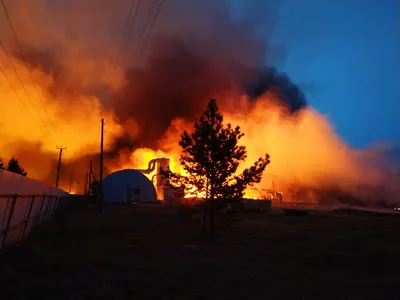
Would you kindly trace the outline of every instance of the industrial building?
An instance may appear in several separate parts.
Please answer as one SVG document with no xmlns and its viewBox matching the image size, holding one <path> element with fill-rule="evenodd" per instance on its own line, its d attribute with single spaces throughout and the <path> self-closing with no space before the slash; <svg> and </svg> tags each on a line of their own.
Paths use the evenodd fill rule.
<svg viewBox="0 0 400 300">
<path fill-rule="evenodd" d="M 165 170 L 169 169 L 170 163 L 169 158 L 157 158 L 149 161 L 147 169 L 125 169 L 112 173 L 105 177 L 102 184 L 103 192 L 103 202 L 107 203 L 153 203 L 162 201 L 169 204 L 176 203 L 173 191 L 167 186 L 166 181 L 161 174 L 161 169 Z M 282 193 L 277 192 L 273 189 L 269 190 L 259 190 L 253 188 L 246 199 L 246 206 L 259 206 L 263 208 L 267 205 L 271 206 L 272 201 L 282 202 Z M 254 201 L 256 198 L 265 201 Z"/>
<path fill-rule="evenodd" d="M 167 201 L 171 195 L 170 189 L 165 185 L 165 181 L 161 175 L 161 168 L 164 170 L 168 169 L 170 162 L 168 158 L 158 158 L 150 161 L 147 169 L 125 169 L 112 173 L 105 177 L 102 184 L 103 186 L 103 202 L 126 203 L 153 203 L 159 201 Z"/>
</svg>

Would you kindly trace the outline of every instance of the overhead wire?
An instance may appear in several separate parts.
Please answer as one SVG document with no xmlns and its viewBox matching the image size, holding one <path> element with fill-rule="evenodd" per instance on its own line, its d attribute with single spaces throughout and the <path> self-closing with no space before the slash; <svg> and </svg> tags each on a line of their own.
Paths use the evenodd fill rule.
<svg viewBox="0 0 400 300">
<path fill-rule="evenodd" d="M 35 123 L 36 121 L 33 115 L 26 105 L 25 104 L 19 95 L 3 67 L 0 64 L 0 70 L 1 72 L 4 76 L 6 80 L 10 86 L 12 90 L 16 97 L 19 101 L 23 107 L 27 112 L 34 122 Z M 42 132 L 43 133 L 44 133 L 41 127 L 39 127 Z"/>
<path fill-rule="evenodd" d="M 117 56 L 115 64 L 115 67 L 117 67 L 119 63 L 119 59 L 122 54 L 124 46 L 125 46 L 126 38 L 128 31 L 130 23 L 131 17 L 133 11 L 135 0 L 132 0 L 129 12 L 125 26 L 125 27 L 119 50 Z"/>
<path fill-rule="evenodd" d="M 150 28 L 147 32 L 146 30 L 146 26 L 150 21 L 151 15 L 155 5 L 157 2 L 157 0 L 154 0 L 153 4 L 145 25 L 142 31 L 142 36 L 144 36 L 144 40 L 143 42 L 139 44 L 139 52 L 137 56 L 133 56 L 131 57 L 136 58 L 135 61 L 135 66 L 140 59 L 148 42 L 160 13 L 164 3 L 164 0 L 161 0 L 151 24 L 150 23 Z"/>
<path fill-rule="evenodd" d="M 148 31 L 146 30 L 150 21 L 152 15 L 158 0 L 153 0 L 153 3 L 151 4 L 150 11 L 143 26 L 142 30 L 139 37 L 138 43 L 137 43 L 130 60 L 129 65 L 130 65 L 134 62 L 138 61 L 137 57 L 138 57 L 141 52 L 143 48 L 142 43 L 143 45 L 143 39 L 147 39 L 147 36 L 149 36 L 145 34 L 150 31 Z"/>
<path fill-rule="evenodd" d="M 159 0 L 153 0 L 150 10 L 141 32 L 138 41 L 135 46 L 133 53 L 130 59 L 129 65 L 133 65 L 132 64 L 135 57 L 135 63 L 140 58 L 142 54 L 144 49 L 148 42 L 160 13 L 165 0 L 161 0 L 157 9 L 156 6 Z M 120 58 L 122 57 L 130 39 L 135 22 L 139 9 L 141 1 L 139 0 L 132 0 L 129 13 L 128 18 L 126 22 L 124 32 L 119 51 L 117 57 L 115 67 L 117 67 L 119 63 Z M 125 100 L 128 96 L 129 92 L 126 88 L 124 95 L 122 99 Z M 155 10 L 155 17 L 151 18 L 154 12 Z M 135 2 L 137 3 L 136 7 L 134 6 Z"/>
<path fill-rule="evenodd" d="M 140 34 L 139 39 L 135 46 L 136 46 L 134 49 L 133 54 L 131 57 L 129 64 L 130 66 L 133 62 L 133 58 L 136 57 L 136 53 L 138 53 L 138 49 L 142 49 L 144 47 L 141 47 L 142 41 L 145 36 L 146 32 L 146 28 L 147 28 L 150 21 L 152 15 L 154 11 L 157 0 L 153 0 L 150 10 L 144 25 Z M 152 26 L 148 32 L 150 35 L 153 28 L 162 6 L 164 0 L 162 0 L 161 4 L 158 9 L 156 13 L 156 17 L 153 20 Z M 123 95 L 121 100 L 126 101 L 129 95 L 129 93 L 128 89 L 125 89 L 124 95 Z"/>
<path fill-rule="evenodd" d="M 53 125 L 51 119 L 45 106 L 42 98 L 39 92 L 36 82 L 33 77 L 29 67 L 26 61 L 24 59 L 23 61 L 25 66 L 28 72 L 37 94 L 39 100 L 48 119 L 48 121 L 50 125 L 51 130 L 53 130 L 52 125 Z M 6 6 L 4 0 L 1 0 L 2 5 L 7 19 L 12 31 L 13 35 L 22 56 L 23 52 L 22 47 L 15 30 Z M 1 48 L 5 49 L 4 46 Z M 9 59 L 10 61 L 11 63 L 11 59 Z"/>
<path fill-rule="evenodd" d="M 130 39 L 132 32 L 140 6 L 141 0 L 132 0 L 127 20 L 124 31 L 123 38 L 122 37 L 120 48 L 117 57 L 115 65 L 115 67 L 118 67 L 120 58 L 123 57 L 125 51 L 127 47 L 129 39 Z M 137 4 L 136 6 L 133 4 Z"/>
<path fill-rule="evenodd" d="M 10 56 L 1 39 L 0 40 L 0 46 L 5 54 L 16 76 L 24 91 L 26 96 L 31 104 L 36 114 L 38 119 L 42 124 L 43 127 L 45 127 L 45 125 L 38 112 L 35 107 L 31 98 L 24 84 L 21 79 L 17 70 Z M 6 72 L 3 69 L 4 73 Z"/>
</svg>

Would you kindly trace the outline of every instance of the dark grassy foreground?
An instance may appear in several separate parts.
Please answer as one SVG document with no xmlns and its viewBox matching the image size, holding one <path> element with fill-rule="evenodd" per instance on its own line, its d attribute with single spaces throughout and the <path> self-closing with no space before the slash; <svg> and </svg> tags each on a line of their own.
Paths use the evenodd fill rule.
<svg viewBox="0 0 400 300">
<path fill-rule="evenodd" d="M 400 299 L 400 218 L 364 215 L 347 213 L 337 214 L 315 214 L 300 217 L 277 214 L 245 214 L 234 229 L 220 231 L 218 241 L 213 245 L 202 242 L 198 235 L 198 227 L 190 222 L 179 219 L 173 209 L 160 206 L 108 206 L 101 216 L 91 212 L 80 211 L 46 225 L 39 229 L 18 245 L 5 249 L 0 258 L 0 299 L 111 299 L 150 299 L 384 299 Z"/>
</svg>

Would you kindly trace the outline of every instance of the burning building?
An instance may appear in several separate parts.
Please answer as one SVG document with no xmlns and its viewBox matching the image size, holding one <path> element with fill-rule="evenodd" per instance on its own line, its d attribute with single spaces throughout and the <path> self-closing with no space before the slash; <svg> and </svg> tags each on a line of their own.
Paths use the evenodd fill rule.
<svg viewBox="0 0 400 300">
<path fill-rule="evenodd" d="M 110 174 L 106 181 L 119 176 L 131 176 L 133 180 L 147 180 L 155 183 L 153 198 L 166 199 L 161 178 L 155 170 L 166 161 L 149 164 L 150 160 L 168 157 L 172 172 L 183 172 L 179 165 L 180 148 L 178 142 L 182 131 L 189 130 L 210 98 L 216 98 L 226 121 L 234 125 L 239 125 L 244 135 L 242 142 L 247 148 L 247 160 L 243 164 L 243 168 L 267 152 L 272 159 L 261 182 L 255 188 L 261 191 L 271 188 L 271 179 L 274 175 L 288 182 L 299 181 L 299 185 L 318 189 L 335 187 L 357 195 L 354 187 L 361 184 L 376 187 L 385 183 L 372 162 L 375 155 L 368 150 L 353 149 L 337 135 L 326 116 L 309 106 L 300 88 L 271 64 L 273 53 L 279 56 L 280 45 L 273 45 L 270 41 L 277 15 L 267 1 L 241 1 L 246 14 L 239 20 L 232 18 L 230 1 L 224 0 L 183 1 L 179 0 L 166 1 L 152 30 L 145 26 L 153 1 L 142 1 L 131 35 L 122 46 L 126 16 L 132 1 L 124 0 L 73 0 L 41 1 L 39 5 L 33 1 L 15 0 L 7 3 L 23 52 L 17 45 L 5 18 L 1 19 L 0 33 L 6 52 L 1 51 L 0 97 L 3 101 L 0 113 L 0 151 L 3 158 L 17 157 L 30 176 L 50 183 L 54 181 L 58 156 L 54 145 L 59 144 L 69 146 L 63 157 L 60 186 L 67 190 L 70 172 L 82 183 L 91 160 L 98 167 L 99 135 L 99 119 L 105 118 L 104 155 L 105 173 Z M 288 187 L 283 187 L 279 178 L 279 191 L 283 191 L 286 199 Z M 133 166 L 139 170 L 114 174 Z M 122 187 L 121 199 L 126 199 L 126 186 Z"/>
<path fill-rule="evenodd" d="M 114 172 L 105 177 L 103 181 L 103 201 L 108 202 L 131 203 L 131 202 L 144 203 L 150 203 L 160 201 L 170 201 L 172 196 L 172 192 L 166 184 L 165 180 L 161 175 L 161 170 L 167 170 L 169 167 L 169 158 L 157 158 L 149 161 L 147 169 L 125 169 Z"/>
<path fill-rule="evenodd" d="M 103 185 L 103 201 L 106 203 L 114 202 L 115 203 L 131 203 L 135 202 L 140 203 L 149 203 L 158 201 L 155 188 L 149 179 L 141 173 L 132 169 L 125 169 L 110 174 L 104 178 Z"/>
</svg>

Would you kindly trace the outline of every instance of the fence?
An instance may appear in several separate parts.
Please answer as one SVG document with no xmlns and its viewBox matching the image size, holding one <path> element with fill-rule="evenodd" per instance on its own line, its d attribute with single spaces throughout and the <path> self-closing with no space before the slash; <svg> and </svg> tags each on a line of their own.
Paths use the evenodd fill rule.
<svg viewBox="0 0 400 300">
<path fill-rule="evenodd" d="M 0 195 L 0 249 L 6 245 L 19 240 L 26 236 L 35 226 L 49 219 L 49 218 L 63 202 L 62 198 L 54 195 L 22 195 L 14 194 L 12 195 Z"/>
</svg>

